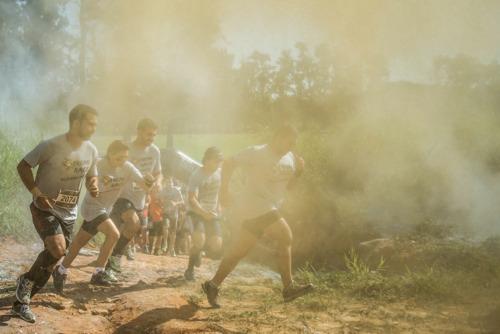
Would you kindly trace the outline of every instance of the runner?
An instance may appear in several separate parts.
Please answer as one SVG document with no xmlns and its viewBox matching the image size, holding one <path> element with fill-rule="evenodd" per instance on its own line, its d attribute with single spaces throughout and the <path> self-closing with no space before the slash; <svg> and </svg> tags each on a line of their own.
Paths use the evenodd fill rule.
<svg viewBox="0 0 500 334">
<path fill-rule="evenodd" d="M 89 140 L 95 131 L 97 124 L 97 113 L 92 107 L 80 104 L 73 108 L 69 114 L 69 131 L 65 134 L 43 141 L 24 157 L 17 167 L 21 179 L 25 187 L 33 194 L 33 201 L 30 206 L 34 226 L 45 246 L 28 272 L 21 275 L 17 280 L 16 299 L 12 308 L 12 313 L 29 322 L 35 322 L 36 317 L 29 307 L 30 302 L 34 295 L 45 286 L 58 260 L 64 256 L 66 250 L 69 245 L 72 231 L 77 215 L 77 205 L 80 192 L 84 182 L 91 196 L 97 197 L 99 192 L 98 188 L 96 162 L 98 153 L 96 148 Z M 39 166 L 34 180 L 32 169 Z"/>
<path fill-rule="evenodd" d="M 163 205 L 161 201 L 160 194 L 161 191 L 160 187 L 155 187 L 151 193 L 151 199 L 148 210 L 149 214 L 149 222 L 150 226 L 149 231 L 149 247 L 150 253 L 156 255 L 160 255 L 160 249 L 161 247 L 163 230 L 167 228 L 163 226 L 167 224 L 166 218 L 164 215 Z"/>
<path fill-rule="evenodd" d="M 123 141 L 115 140 L 108 147 L 106 157 L 98 161 L 97 167 L 100 189 L 99 197 L 95 198 L 87 193 L 82 203 L 81 212 L 84 221 L 79 231 L 70 246 L 68 252 L 61 265 L 57 266 L 52 275 L 55 288 L 59 293 L 63 291 L 68 269 L 82 247 L 100 231 L 105 235 L 105 239 L 96 262 L 95 269 L 90 281 L 91 284 L 108 286 L 116 280 L 104 267 L 119 237 L 119 232 L 109 215 L 113 205 L 117 199 L 127 181 L 135 182 L 146 190 L 149 184 L 132 164 L 127 161 L 129 148 Z"/>
<path fill-rule="evenodd" d="M 207 240 L 208 249 L 215 254 L 220 251 L 222 245 L 221 230 L 219 220 L 220 211 L 218 197 L 221 184 L 221 172 L 220 167 L 223 160 L 222 154 L 217 147 L 211 147 L 206 150 L 203 158 L 201 167 L 194 171 L 189 180 L 188 185 L 188 194 L 189 214 L 191 218 L 194 230 L 192 240 L 193 245 L 190 251 L 188 267 L 184 274 L 185 279 L 189 281 L 195 280 L 194 267 L 199 267 L 201 264 L 201 253 L 205 246 Z"/>
<path fill-rule="evenodd" d="M 174 185 L 174 181 L 172 177 L 168 177 L 166 180 L 165 185 L 160 193 L 160 199 L 163 204 L 165 219 L 166 217 L 167 222 L 163 231 L 163 240 L 162 248 L 166 254 L 174 257 L 176 256 L 175 247 L 178 225 L 179 211 L 180 206 L 184 204 L 184 201 L 180 189 Z M 165 247 L 168 243 L 168 248 Z"/>
<path fill-rule="evenodd" d="M 112 221 L 122 226 L 120 237 L 106 266 L 111 269 L 117 272 L 121 272 L 120 260 L 125 250 L 131 239 L 141 230 L 142 226 L 147 226 L 147 221 L 143 211 L 145 208 L 146 192 L 134 182 L 128 182 L 124 187 L 122 193 L 114 205 L 111 215 Z M 145 177 L 152 178 L 155 184 L 161 184 L 161 175 L 160 152 L 158 148 L 153 142 L 157 132 L 157 125 L 150 119 L 143 119 L 138 123 L 137 130 L 137 137 L 129 146 L 130 160 L 134 165 Z"/>
<path fill-rule="evenodd" d="M 236 266 L 241 259 L 253 248 L 256 243 L 264 234 L 276 242 L 278 246 L 277 252 L 281 277 L 283 285 L 283 298 L 286 303 L 310 292 L 313 288 L 312 284 L 298 285 L 293 282 L 291 271 L 291 250 L 292 234 L 290 228 L 279 211 L 287 189 L 291 189 L 303 172 L 304 166 L 303 159 L 291 152 L 295 144 L 297 136 L 296 130 L 288 126 L 284 126 L 277 131 L 269 144 L 260 146 L 250 147 L 237 155 L 225 161 L 222 170 L 222 177 L 221 196 L 222 204 L 226 205 L 228 199 L 229 183 L 234 170 L 239 167 L 246 171 L 247 179 L 242 196 L 237 202 L 235 208 L 242 220 L 240 232 L 220 264 L 215 276 L 201 285 L 212 307 L 220 307 L 217 300 L 220 285 Z"/>
</svg>

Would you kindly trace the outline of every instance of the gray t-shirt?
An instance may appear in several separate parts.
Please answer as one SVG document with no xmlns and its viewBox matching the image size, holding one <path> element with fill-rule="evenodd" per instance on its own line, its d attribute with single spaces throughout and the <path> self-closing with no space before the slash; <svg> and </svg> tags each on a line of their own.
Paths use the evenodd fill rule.
<svg viewBox="0 0 500 334">
<path fill-rule="evenodd" d="M 280 208 L 285 197 L 287 186 L 296 171 L 295 160 L 294 155 L 290 152 L 282 156 L 277 155 L 272 151 L 268 145 L 250 146 L 232 158 L 242 167 L 247 177 L 244 188 L 236 204 L 239 213 L 240 213 L 244 219 L 257 217 L 271 210 Z"/>
<path fill-rule="evenodd" d="M 96 147 L 89 141 L 84 141 L 79 148 L 73 148 L 67 140 L 66 135 L 62 135 L 43 141 L 23 158 L 32 168 L 38 166 L 35 181 L 38 188 L 51 199 L 55 200 L 54 209 L 48 210 L 53 214 L 59 218 L 66 221 L 76 220 L 78 208 L 78 199 L 82 188 L 85 183 L 85 177 L 97 176 L 96 162 L 98 154 Z"/>
<path fill-rule="evenodd" d="M 141 173 L 128 160 L 122 167 L 114 168 L 111 166 L 107 158 L 98 160 L 97 167 L 99 178 L 99 197 L 95 198 L 88 193 L 86 194 L 82 203 L 81 213 L 84 220 L 86 221 L 90 221 L 102 214 L 110 214 L 112 208 L 127 182 L 142 182 L 143 178 Z"/>
<path fill-rule="evenodd" d="M 218 205 L 218 196 L 221 185 L 221 170 L 217 169 L 212 175 L 208 175 L 204 172 L 202 166 L 194 171 L 189 180 L 188 185 L 188 192 L 192 193 L 193 192 L 197 194 L 198 201 L 203 209 L 209 211 L 217 211 Z"/>
<path fill-rule="evenodd" d="M 132 143 L 129 150 L 129 161 L 140 171 L 142 175 L 151 174 L 153 175 L 161 172 L 160 151 L 156 145 L 152 144 L 145 148 L 139 148 Z M 146 193 L 142 188 L 133 181 L 127 183 L 124 188 L 120 197 L 129 200 L 137 210 L 143 210 L 145 205 Z"/>
<path fill-rule="evenodd" d="M 174 186 L 175 187 L 165 187 L 160 193 L 158 197 L 163 204 L 164 209 L 167 214 L 173 216 L 177 216 L 178 212 L 178 206 L 173 206 L 172 207 L 171 202 L 183 202 L 183 197 L 179 188 Z"/>
</svg>

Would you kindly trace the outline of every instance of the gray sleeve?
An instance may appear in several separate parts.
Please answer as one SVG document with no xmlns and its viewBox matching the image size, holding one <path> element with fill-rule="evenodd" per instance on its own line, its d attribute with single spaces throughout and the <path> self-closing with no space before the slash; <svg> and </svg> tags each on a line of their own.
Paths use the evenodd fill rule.
<svg viewBox="0 0 500 334">
<path fill-rule="evenodd" d="M 239 164 L 247 164 L 251 162 L 253 160 L 255 151 L 256 151 L 255 147 L 252 146 L 247 148 L 242 151 L 241 151 L 232 157 L 232 160 L 237 162 Z"/>
<path fill-rule="evenodd" d="M 153 175 L 161 173 L 162 170 L 161 165 L 161 158 L 160 151 L 157 147 L 155 150 L 155 163 L 153 167 Z"/>
<path fill-rule="evenodd" d="M 24 157 L 24 160 L 33 168 L 37 166 L 50 158 L 51 154 L 50 153 L 49 147 L 50 145 L 48 141 L 42 141 L 31 151 Z"/>
<path fill-rule="evenodd" d="M 98 176 L 97 165 L 98 157 L 98 153 L 97 149 L 93 146 L 92 153 L 92 160 L 91 165 L 87 173 L 87 177 L 94 177 Z"/>
</svg>

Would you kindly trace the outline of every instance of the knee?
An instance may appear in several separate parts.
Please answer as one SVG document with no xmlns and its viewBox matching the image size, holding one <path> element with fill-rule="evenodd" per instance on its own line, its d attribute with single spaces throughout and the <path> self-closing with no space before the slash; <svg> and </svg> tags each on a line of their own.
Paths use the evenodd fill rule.
<svg viewBox="0 0 500 334">
<path fill-rule="evenodd" d="M 49 247 L 48 248 L 50 255 L 56 262 L 60 259 L 65 256 L 65 250 L 66 250 L 64 246 L 60 244 L 56 244 Z"/>
<path fill-rule="evenodd" d="M 120 232 L 116 229 L 112 229 L 108 234 L 107 237 L 110 241 L 117 242 L 120 236 Z"/>
</svg>

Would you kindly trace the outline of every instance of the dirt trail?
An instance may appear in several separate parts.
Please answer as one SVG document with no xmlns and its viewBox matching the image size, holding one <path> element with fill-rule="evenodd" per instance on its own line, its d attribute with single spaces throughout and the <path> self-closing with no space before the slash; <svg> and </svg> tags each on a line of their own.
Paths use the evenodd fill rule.
<svg viewBox="0 0 500 334">
<path fill-rule="evenodd" d="M 462 308 L 453 305 L 419 306 L 408 303 L 359 302 L 338 296 L 333 308 L 323 308 L 320 298 L 330 298 L 334 296 L 314 296 L 310 299 L 289 304 L 282 303 L 279 292 L 279 277 L 274 273 L 260 266 L 244 264 L 230 277 L 222 294 L 223 308 L 218 310 L 210 309 L 201 292 L 200 283 L 212 273 L 216 263 L 205 259 L 195 284 L 185 282 L 182 275 L 187 261 L 185 256 L 173 257 L 138 254 L 135 261 L 123 260 L 122 282 L 119 286 L 107 287 L 94 287 L 87 284 L 93 270 L 94 252 L 86 256 L 79 256 L 71 270 L 65 296 L 53 293 L 51 280 L 44 291 L 33 299 L 32 306 L 38 318 L 37 324 L 29 324 L 8 314 L 13 299 L 12 292 L 1 291 L 0 296 L 0 333 L 274 333 L 480 333 L 479 329 L 470 326 L 467 321 L 468 316 Z M 1 286 L 2 290 L 12 284 L 12 280 L 34 257 L 37 247 L 27 247 L 8 240 L 3 240 L 0 255 L 3 282 Z"/>
</svg>

